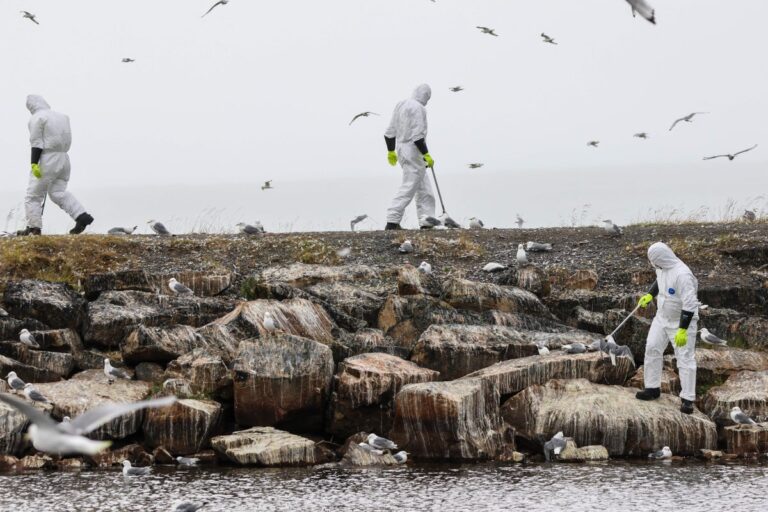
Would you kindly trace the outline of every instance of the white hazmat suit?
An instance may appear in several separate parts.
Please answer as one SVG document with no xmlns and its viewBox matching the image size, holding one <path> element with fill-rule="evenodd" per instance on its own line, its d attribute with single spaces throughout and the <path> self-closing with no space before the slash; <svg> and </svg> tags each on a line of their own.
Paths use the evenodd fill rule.
<svg viewBox="0 0 768 512">
<path fill-rule="evenodd" d="M 40 180 L 30 174 L 25 203 L 27 226 L 33 228 L 42 228 L 43 201 L 48 194 L 51 200 L 75 220 L 86 211 L 76 198 L 66 190 L 70 175 L 70 162 L 68 154 L 72 139 L 69 116 L 51 110 L 49 104 L 40 96 L 30 94 L 27 98 L 27 107 L 32 116 L 29 122 L 30 142 L 32 148 L 43 149 L 39 163 L 42 174 Z"/>
<path fill-rule="evenodd" d="M 698 282 L 687 265 L 682 262 L 666 244 L 656 242 L 648 249 L 648 259 L 656 269 L 658 290 L 657 303 L 657 313 L 652 323 L 647 339 L 644 363 L 644 384 L 646 389 L 659 389 L 661 384 L 663 354 L 668 344 L 673 343 L 682 389 L 680 398 L 693 402 L 696 397 L 696 375 L 697 367 L 695 357 L 699 302 L 697 296 Z M 679 327 L 683 310 L 694 314 L 688 329 L 687 345 L 681 347 L 675 346 L 674 339 Z"/>
<path fill-rule="evenodd" d="M 416 88 L 411 98 L 398 103 L 394 110 L 390 124 L 385 134 L 385 138 L 396 139 L 398 160 L 403 170 L 403 176 L 402 183 L 387 213 L 387 223 L 399 224 L 407 207 L 415 197 L 419 222 L 420 226 L 430 226 L 424 219 L 435 216 L 435 199 L 423 155 L 414 143 L 426 139 L 428 130 L 426 106 L 431 96 L 431 89 L 429 85 L 423 84 Z"/>
</svg>

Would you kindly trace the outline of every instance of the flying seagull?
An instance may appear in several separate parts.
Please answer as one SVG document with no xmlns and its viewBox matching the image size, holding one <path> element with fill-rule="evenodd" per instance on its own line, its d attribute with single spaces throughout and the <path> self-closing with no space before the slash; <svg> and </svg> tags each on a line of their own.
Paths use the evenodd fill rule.
<svg viewBox="0 0 768 512">
<path fill-rule="evenodd" d="M 544 43 L 548 43 L 551 44 L 556 45 L 559 43 L 555 42 L 555 39 L 551 37 L 544 33 L 541 33 L 541 37 L 542 37 Z"/>
<path fill-rule="evenodd" d="M 200 458 L 192 458 L 180 456 L 176 457 L 176 459 L 179 465 L 186 466 L 195 466 L 200 462 Z"/>
<path fill-rule="evenodd" d="M 175 278 L 171 278 L 168 283 L 168 287 L 174 294 L 179 295 L 194 295 L 194 292 L 189 288 L 183 284 L 177 281 Z"/>
<path fill-rule="evenodd" d="M 223 6 L 228 4 L 230 0 L 220 0 L 214 4 L 202 17 L 206 16 L 218 6 L 221 5 Z"/>
<path fill-rule="evenodd" d="M 361 222 L 362 222 L 368 218 L 368 214 L 363 214 L 356 217 L 350 221 L 350 226 L 352 231 L 356 230 L 355 229 L 355 226 Z"/>
<path fill-rule="evenodd" d="M 649 138 L 648 134 L 645 132 L 640 132 L 635 134 L 634 133 L 633 137 L 641 139 L 645 139 L 644 140 Z"/>
<path fill-rule="evenodd" d="M 131 235 L 134 233 L 138 226 L 131 227 L 133 228 L 117 227 L 111 228 L 108 232 L 109 235 Z"/>
<path fill-rule="evenodd" d="M 516 223 L 518 228 L 521 229 L 522 229 L 523 225 L 524 225 L 525 221 L 519 214 L 516 214 L 516 219 L 515 223 Z"/>
<path fill-rule="evenodd" d="M 702 341 L 708 344 L 713 345 L 725 346 L 729 343 L 727 341 L 722 339 L 711 333 L 706 328 L 702 328 L 699 332 L 701 336 Z"/>
<path fill-rule="evenodd" d="M 122 472 L 124 476 L 141 476 L 148 475 L 151 471 L 151 467 L 132 467 L 130 460 L 122 460 L 123 467 Z"/>
<path fill-rule="evenodd" d="M 197 504 L 189 502 L 182 502 L 177 505 L 172 512 L 196 512 L 200 510 L 208 504 L 206 503 Z"/>
<path fill-rule="evenodd" d="M 520 264 L 527 264 L 528 260 L 526 252 L 524 247 L 523 244 L 519 244 L 518 247 L 516 255 L 516 259 L 519 265 Z"/>
<path fill-rule="evenodd" d="M 18 391 L 23 390 L 26 384 L 24 381 L 17 376 L 16 372 L 12 371 L 8 373 L 6 378 L 9 385 L 13 390 Z"/>
<path fill-rule="evenodd" d="M 370 115 L 374 115 L 379 116 L 379 114 L 373 112 L 368 111 L 355 115 L 352 120 L 349 124 L 350 125 L 351 125 L 358 119 L 362 117 L 369 117 Z"/>
<path fill-rule="evenodd" d="M 646 0 L 626 0 L 631 6 L 633 17 L 638 13 L 644 18 L 650 22 L 654 24 L 656 23 L 655 18 L 655 10 L 650 6 Z"/>
<path fill-rule="evenodd" d="M 464 91 L 464 88 L 461 86 L 455 86 L 448 89 L 452 92 L 459 92 Z"/>
<path fill-rule="evenodd" d="M 693 113 L 675 120 L 671 127 L 670 127 L 669 131 L 672 131 L 678 123 L 683 122 L 691 123 L 693 122 L 693 118 L 697 115 L 707 114 L 710 112 L 693 112 Z"/>
<path fill-rule="evenodd" d="M 472 229 L 483 229 L 484 227 L 484 223 L 479 219 L 475 217 L 471 217 L 469 221 L 469 228 Z"/>
<path fill-rule="evenodd" d="M 544 453 L 546 461 L 549 462 L 553 452 L 557 456 L 559 456 L 561 452 L 565 447 L 567 443 L 564 437 L 563 432 L 559 432 L 553 436 L 550 441 L 547 441 L 544 445 Z"/>
<path fill-rule="evenodd" d="M 587 146 L 596 148 L 599 146 L 600 142 L 601 141 L 594 140 L 593 141 L 589 141 L 587 144 Z"/>
<path fill-rule="evenodd" d="M 170 231 L 160 222 L 158 222 L 153 219 L 148 221 L 147 223 L 152 230 L 154 232 L 159 235 L 164 236 L 171 235 Z"/>
<path fill-rule="evenodd" d="M 396 444 L 390 440 L 383 437 L 378 436 L 372 432 L 367 438 L 367 443 L 373 447 L 377 449 L 386 450 L 394 450 L 398 448 Z"/>
<path fill-rule="evenodd" d="M 127 57 L 122 59 L 122 63 L 134 63 L 135 61 L 135 59 L 129 58 Z"/>
<path fill-rule="evenodd" d="M 399 463 L 397 464 L 403 464 L 407 462 L 409 453 L 405 451 L 400 451 L 394 454 L 393 455 L 394 459 Z"/>
<path fill-rule="evenodd" d="M 41 393 L 30 383 L 24 385 L 23 393 L 26 397 L 34 402 L 49 403 L 49 400 Z"/>
<path fill-rule="evenodd" d="M 264 190 L 266 190 L 273 189 L 272 184 L 271 186 L 272 180 L 267 180 L 269 181 L 265 181 L 264 185 L 262 185 L 261 189 Z"/>
<path fill-rule="evenodd" d="M 19 334 L 19 339 L 21 343 L 31 348 L 38 349 L 41 347 L 37 342 L 34 337 L 30 332 L 30 331 L 26 329 L 22 329 Z"/>
<path fill-rule="evenodd" d="M 104 373 L 111 382 L 117 379 L 131 380 L 131 376 L 126 372 L 119 368 L 112 367 L 109 359 L 105 357 L 104 362 Z"/>
<path fill-rule="evenodd" d="M 480 30 L 483 34 L 487 34 L 493 36 L 498 37 L 498 34 L 495 33 L 495 29 L 492 29 L 487 27 L 481 26 L 477 26 L 476 28 Z"/>
<path fill-rule="evenodd" d="M 31 13 L 23 10 L 19 12 L 21 12 L 23 16 L 23 18 L 26 18 L 38 25 L 39 25 L 39 23 L 36 19 L 36 15 Z"/>
<path fill-rule="evenodd" d="M 109 421 L 129 413 L 147 408 L 166 407 L 176 402 L 176 397 L 167 397 L 160 399 L 118 404 L 112 403 L 103 405 L 88 411 L 68 422 L 57 423 L 47 414 L 20 399 L 8 394 L 0 394 L 0 400 L 13 407 L 26 416 L 31 422 L 27 432 L 35 449 L 42 452 L 55 455 L 94 455 L 102 451 L 111 445 L 111 441 L 95 441 L 84 437 Z"/>
<path fill-rule="evenodd" d="M 664 446 L 661 450 L 655 452 L 648 455 L 648 458 L 655 459 L 669 459 L 673 456 L 672 452 L 668 446 Z"/>
<path fill-rule="evenodd" d="M 735 424 L 742 425 L 753 425 L 757 423 L 746 414 L 737 406 L 732 408 L 730 413 L 730 417 Z"/>
<path fill-rule="evenodd" d="M 603 229 L 610 235 L 615 236 L 619 236 L 623 235 L 623 230 L 619 226 L 614 224 L 611 219 L 607 219 L 602 221 L 604 224 Z"/>
<path fill-rule="evenodd" d="M 738 155 L 751 151 L 758 147 L 756 143 L 755 145 L 751 147 L 746 149 L 732 154 L 728 154 L 718 155 L 708 157 L 704 157 L 703 160 L 710 160 L 723 157 L 724 158 L 728 157 L 729 161 L 733 161 Z"/>
<path fill-rule="evenodd" d="M 482 163 L 471 163 L 467 166 L 471 169 L 477 169 L 482 167 L 485 165 Z"/>
<path fill-rule="evenodd" d="M 259 235 L 264 233 L 264 229 L 262 225 L 256 226 L 247 224 L 242 222 L 235 225 L 241 234 L 252 235 Z"/>
</svg>

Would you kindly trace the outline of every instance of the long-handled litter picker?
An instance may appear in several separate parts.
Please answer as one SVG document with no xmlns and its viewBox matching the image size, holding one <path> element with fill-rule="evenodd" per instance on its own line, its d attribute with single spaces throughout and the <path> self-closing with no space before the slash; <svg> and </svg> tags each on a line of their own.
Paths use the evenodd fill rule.
<svg viewBox="0 0 768 512">
<path fill-rule="evenodd" d="M 461 228 L 461 226 L 456 222 L 447 214 L 441 192 L 434 168 L 435 167 L 431 167 L 431 169 L 442 210 L 442 222 L 446 227 L 451 228 Z"/>
<path fill-rule="evenodd" d="M 605 342 L 614 344 L 616 343 L 614 337 L 621 329 L 639 310 L 641 306 L 638 304 L 632 311 L 610 334 L 605 337 Z M 613 366 L 615 366 L 616 362 L 616 358 L 615 354 L 611 353 L 610 355 Z M 601 359 L 605 357 L 601 355 Z M 601 349 L 601 353 L 604 354 L 604 353 Z"/>
</svg>

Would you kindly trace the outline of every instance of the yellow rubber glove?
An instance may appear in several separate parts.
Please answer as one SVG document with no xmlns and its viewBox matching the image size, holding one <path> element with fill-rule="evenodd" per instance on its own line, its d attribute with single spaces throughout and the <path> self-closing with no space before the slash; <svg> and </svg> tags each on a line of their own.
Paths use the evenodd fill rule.
<svg viewBox="0 0 768 512">
<path fill-rule="evenodd" d="M 640 298 L 638 303 L 639 307 L 643 309 L 647 308 L 649 304 L 653 301 L 654 297 L 650 294 L 646 294 Z"/>
<path fill-rule="evenodd" d="M 40 168 L 39 164 L 31 164 L 31 171 L 33 175 L 37 179 L 41 179 L 42 177 L 42 172 Z"/>
<path fill-rule="evenodd" d="M 388 151 L 387 155 L 389 164 L 392 166 L 396 166 L 398 161 L 397 153 L 394 151 Z"/>
<path fill-rule="evenodd" d="M 435 163 L 434 159 L 431 157 L 429 153 L 427 153 L 423 155 L 423 157 L 426 163 L 426 167 L 433 168 Z"/>
<path fill-rule="evenodd" d="M 688 339 L 688 334 L 687 329 L 679 328 L 675 336 L 674 340 L 676 347 L 680 348 L 686 346 Z"/>
</svg>

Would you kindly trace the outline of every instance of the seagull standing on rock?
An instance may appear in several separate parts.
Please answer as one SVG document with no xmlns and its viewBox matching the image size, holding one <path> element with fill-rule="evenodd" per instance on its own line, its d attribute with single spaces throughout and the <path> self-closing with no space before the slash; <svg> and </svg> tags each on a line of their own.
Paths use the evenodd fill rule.
<svg viewBox="0 0 768 512">
<path fill-rule="evenodd" d="M 608 234 L 612 236 L 619 236 L 623 235 L 623 230 L 619 226 L 614 224 L 611 219 L 607 219 L 602 221 L 604 224 L 603 228 L 606 232 Z"/>
<path fill-rule="evenodd" d="M 390 440 L 383 437 L 378 436 L 374 433 L 371 433 L 367 438 L 367 443 L 373 447 L 377 449 L 386 450 L 394 450 L 398 448 L 396 444 Z"/>
<path fill-rule="evenodd" d="M 30 332 L 30 331 L 26 329 L 22 329 L 19 334 L 19 339 L 21 343 L 28 347 L 36 349 L 40 349 L 40 345 L 37 342 L 34 337 Z"/>
<path fill-rule="evenodd" d="M 733 422 L 739 425 L 754 425 L 757 423 L 746 414 L 737 406 L 732 408 L 730 413 L 730 417 Z"/>
<path fill-rule="evenodd" d="M 546 461 L 549 462 L 553 452 L 557 456 L 559 456 L 561 452 L 565 447 L 567 443 L 562 431 L 554 435 L 552 439 L 544 444 L 544 453 Z"/>
<path fill-rule="evenodd" d="M 112 367 L 109 359 L 105 357 L 104 362 L 104 373 L 110 382 L 110 383 L 117 379 L 131 380 L 131 376 L 126 372 L 119 368 Z"/>
<path fill-rule="evenodd" d="M 26 383 L 21 379 L 17 375 L 15 371 L 10 371 L 6 377 L 8 384 L 12 390 L 16 391 L 20 391 L 24 390 Z"/>
<path fill-rule="evenodd" d="M 263 320 L 263 325 L 265 329 L 268 333 L 273 333 L 277 330 L 277 325 L 275 320 L 273 316 L 270 312 L 265 312 Z"/>
<path fill-rule="evenodd" d="M 668 446 L 664 446 L 660 451 L 655 452 L 648 455 L 648 458 L 653 459 L 661 460 L 668 459 L 672 459 L 672 452 Z"/>
<path fill-rule="evenodd" d="M 723 346 L 727 346 L 728 342 L 718 337 L 710 332 L 706 328 L 702 328 L 699 332 L 701 336 L 701 340 L 706 343 L 712 345 Z"/>
<path fill-rule="evenodd" d="M 526 252 L 524 247 L 523 244 L 519 244 L 518 247 L 516 255 L 516 259 L 519 265 L 528 264 L 528 260 Z"/>
<path fill-rule="evenodd" d="M 475 217 L 471 217 L 469 223 L 469 228 L 472 229 L 483 229 L 484 227 L 484 223 L 479 219 Z"/>
<path fill-rule="evenodd" d="M 27 383 L 24 387 L 23 394 L 30 400 L 34 402 L 46 403 L 50 403 L 48 399 L 34 387 L 31 383 Z"/>
<path fill-rule="evenodd" d="M 193 291 L 182 283 L 178 282 L 175 278 L 171 278 L 168 283 L 168 287 L 174 294 L 179 295 L 194 295 Z"/>
</svg>

